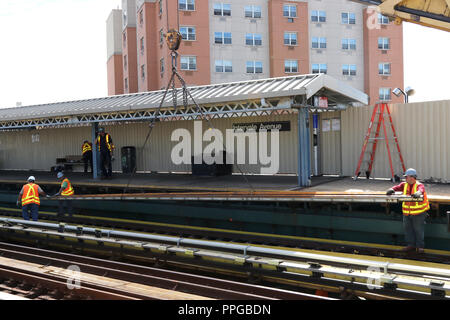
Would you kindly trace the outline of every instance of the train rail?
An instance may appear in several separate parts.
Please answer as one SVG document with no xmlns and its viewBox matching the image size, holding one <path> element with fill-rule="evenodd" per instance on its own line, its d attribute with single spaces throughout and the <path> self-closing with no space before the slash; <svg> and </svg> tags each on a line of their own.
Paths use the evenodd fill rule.
<svg viewBox="0 0 450 320">
<path fill-rule="evenodd" d="M 392 298 L 444 299 L 450 296 L 450 267 L 441 264 L 413 263 L 408 260 L 399 260 L 383 258 L 376 259 L 358 255 L 332 254 L 326 252 L 279 248 L 269 248 L 265 246 L 196 239 L 131 232 L 36 222 L 2 218 L 0 228 L 2 236 L 21 237 L 26 240 L 41 239 L 37 242 L 52 245 L 68 245 L 72 248 L 81 246 L 84 252 L 92 250 L 108 254 L 118 250 L 124 256 L 159 261 L 173 261 L 198 268 L 222 269 L 229 273 L 245 273 L 276 282 L 282 282 L 301 287 L 326 286 L 331 290 L 342 287 L 368 295 L 376 293 Z"/>
<path fill-rule="evenodd" d="M 137 265 L 41 249 L 5 243 L 0 243 L 0 251 L 2 259 L 8 258 L 49 267 L 68 268 L 75 265 L 79 268 L 81 272 L 119 280 L 134 284 L 145 285 L 188 294 L 190 298 L 194 293 L 198 297 L 204 297 L 216 299 L 246 299 L 257 300 L 261 299 L 272 300 L 282 299 L 287 300 L 323 300 L 328 298 L 296 292 L 220 279 Z M 42 296 L 44 288 L 56 290 L 56 294 L 62 295 L 65 299 L 83 298 L 94 299 L 152 299 L 171 297 L 166 292 L 164 296 L 160 294 L 149 295 L 135 293 L 121 289 L 81 282 L 80 288 L 72 291 L 67 288 L 67 278 L 60 276 L 50 275 L 45 273 L 39 274 L 31 270 L 21 271 L 14 267 L 2 265 L 0 259 L 0 276 L 4 278 L 13 279 L 8 281 L 21 281 L 33 286 L 39 286 L 38 294 L 35 290 L 30 290 L 28 297 Z M 183 295 L 173 295 L 174 298 L 183 298 Z M 55 293 L 50 294 L 55 298 Z"/>
<path fill-rule="evenodd" d="M 446 264 L 450 264 L 450 252 L 441 250 L 436 250 L 426 249 L 424 253 L 420 254 L 413 252 L 404 252 L 401 246 L 376 244 L 356 242 L 282 235 L 269 234 L 212 228 L 198 227 L 141 221 L 113 218 L 100 217 L 85 215 L 75 215 L 72 217 L 61 217 L 51 212 L 41 212 L 39 221 L 50 222 L 69 223 L 86 226 L 93 226 L 117 230 L 142 232 L 163 235 L 210 240 L 224 241 L 228 242 L 264 245 L 271 247 L 279 247 L 307 249 L 334 252 L 356 254 L 378 257 L 408 259 L 413 260 Z M 0 218 L 17 217 L 19 210 L 10 208 L 0 208 Z"/>
<path fill-rule="evenodd" d="M 413 198 L 408 196 L 400 195 L 387 196 L 384 192 L 374 192 L 370 193 L 364 192 L 307 192 L 285 191 L 266 191 L 244 192 L 218 192 L 199 192 L 167 193 L 142 193 L 102 194 L 96 194 L 76 195 L 68 197 L 63 197 L 66 200 L 136 200 L 147 201 L 160 200 L 183 201 L 245 201 L 268 202 L 318 202 L 341 203 L 400 203 L 406 201 L 422 201 L 424 198 Z M 60 200 L 62 197 L 54 197 L 47 200 Z"/>
</svg>

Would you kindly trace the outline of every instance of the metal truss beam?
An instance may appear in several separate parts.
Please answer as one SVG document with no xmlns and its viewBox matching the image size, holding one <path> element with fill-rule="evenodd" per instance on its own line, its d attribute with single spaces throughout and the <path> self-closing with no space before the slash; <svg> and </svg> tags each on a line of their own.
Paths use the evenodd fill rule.
<svg viewBox="0 0 450 320">
<path fill-rule="evenodd" d="M 75 116 L 69 116 L 28 120 L 22 120 L 7 122 L 0 122 L 0 131 L 31 128 L 67 127 L 95 123 L 113 122 L 142 121 L 150 120 L 155 118 L 156 109 L 149 110 L 133 111 L 126 111 L 97 114 L 91 114 Z M 214 119 L 238 117 L 263 116 L 274 114 L 288 114 L 293 112 L 290 103 L 283 102 L 279 99 L 273 100 L 268 100 L 262 105 L 259 99 L 258 100 L 237 102 L 233 103 L 210 105 L 202 106 L 204 115 L 210 119 Z M 157 117 L 158 120 L 163 121 L 197 120 L 201 120 L 202 116 L 195 106 L 190 106 L 186 108 L 168 109 L 162 109 Z"/>
</svg>

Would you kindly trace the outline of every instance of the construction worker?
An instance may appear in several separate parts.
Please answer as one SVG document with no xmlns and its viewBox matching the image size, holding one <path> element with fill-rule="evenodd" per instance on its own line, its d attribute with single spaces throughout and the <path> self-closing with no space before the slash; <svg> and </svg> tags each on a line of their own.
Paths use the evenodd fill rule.
<svg viewBox="0 0 450 320">
<path fill-rule="evenodd" d="M 430 208 L 426 192 L 423 184 L 416 180 L 417 178 L 417 173 L 415 169 L 411 168 L 405 171 L 404 177 L 406 177 L 406 181 L 386 191 L 386 195 L 392 195 L 397 191 L 401 191 L 403 195 L 409 195 L 414 198 L 419 198 L 423 196 L 423 201 L 413 202 L 403 202 L 402 206 L 403 216 L 403 223 L 407 245 L 403 250 L 408 252 L 416 250 L 419 254 L 424 252 L 424 230 L 425 220 L 427 216 L 427 212 Z"/>
<path fill-rule="evenodd" d="M 19 194 L 16 204 L 19 207 L 20 202 L 22 206 L 22 215 L 25 220 L 29 220 L 31 215 L 33 221 L 38 221 L 38 213 L 40 204 L 40 200 L 39 195 L 49 197 L 40 187 L 39 185 L 35 184 L 35 176 L 30 176 L 27 180 L 27 184 L 23 186 Z"/>
<path fill-rule="evenodd" d="M 93 169 L 92 162 L 93 157 L 92 150 L 92 143 L 91 143 L 86 140 L 85 140 L 82 146 L 82 153 L 84 164 L 84 173 L 87 173 L 88 171 L 88 164 L 90 164 L 91 172 L 91 174 Z"/>
<path fill-rule="evenodd" d="M 112 162 L 114 159 L 113 153 L 115 148 L 111 136 L 105 132 L 104 128 L 99 128 L 98 133 L 99 133 L 95 142 L 98 147 L 100 154 L 100 165 L 102 172 L 102 179 L 112 179 Z"/>
<path fill-rule="evenodd" d="M 61 187 L 57 194 L 53 195 L 56 196 L 60 196 L 64 197 L 73 195 L 74 194 L 74 190 L 70 181 L 64 174 L 63 172 L 58 172 L 57 177 L 61 182 Z M 62 217 L 66 211 L 68 213 L 71 218 L 73 211 L 72 201 L 70 200 L 59 200 L 58 203 L 58 216 Z"/>
</svg>

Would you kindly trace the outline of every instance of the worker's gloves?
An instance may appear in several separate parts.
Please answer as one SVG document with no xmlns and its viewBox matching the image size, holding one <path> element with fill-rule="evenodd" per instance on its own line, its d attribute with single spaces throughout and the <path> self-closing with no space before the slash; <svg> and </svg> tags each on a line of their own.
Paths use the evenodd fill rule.
<svg viewBox="0 0 450 320">
<path fill-rule="evenodd" d="M 16 202 L 16 206 L 19 207 L 20 207 L 20 203 L 18 199 Z"/>
<path fill-rule="evenodd" d="M 392 195 L 396 192 L 392 189 L 388 189 L 390 190 L 387 190 L 386 195 Z"/>
<path fill-rule="evenodd" d="M 46 195 L 46 198 L 50 198 L 51 196 L 50 195 Z"/>
<path fill-rule="evenodd" d="M 413 194 L 412 195 L 413 198 L 420 198 L 422 196 L 422 192 L 420 191 L 418 191 Z"/>
</svg>

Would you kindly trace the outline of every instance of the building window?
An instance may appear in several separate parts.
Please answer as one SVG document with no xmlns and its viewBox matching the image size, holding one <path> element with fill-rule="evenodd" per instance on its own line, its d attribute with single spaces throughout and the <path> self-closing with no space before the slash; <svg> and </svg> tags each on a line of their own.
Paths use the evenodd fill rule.
<svg viewBox="0 0 450 320">
<path fill-rule="evenodd" d="M 140 40 L 140 46 L 141 54 L 145 53 L 144 52 L 144 48 L 145 50 L 144 45 L 144 38 L 143 36 Z"/>
<path fill-rule="evenodd" d="M 163 29 L 160 29 L 160 42 L 159 40 L 160 44 L 163 44 L 164 40 L 164 34 Z"/>
<path fill-rule="evenodd" d="M 355 15 L 354 13 L 342 12 L 341 15 L 342 20 L 341 20 L 343 24 L 355 24 L 356 20 Z"/>
<path fill-rule="evenodd" d="M 180 31 L 183 40 L 194 41 L 196 40 L 196 31 L 195 27 L 180 27 Z"/>
<path fill-rule="evenodd" d="M 344 64 L 342 68 L 343 75 L 347 75 L 354 76 L 356 75 L 356 65 L 350 65 Z"/>
<path fill-rule="evenodd" d="M 297 73 L 298 71 L 298 61 L 296 60 L 285 60 L 285 73 Z"/>
<path fill-rule="evenodd" d="M 262 44 L 262 38 L 261 34 L 253 34 L 249 33 L 251 34 L 246 34 L 246 45 L 255 46 L 261 46 Z"/>
<path fill-rule="evenodd" d="M 124 70 L 127 70 L 127 55 L 124 55 Z"/>
<path fill-rule="evenodd" d="M 326 22 L 326 12 L 324 11 L 313 10 L 311 13 L 311 21 L 314 22 Z"/>
<path fill-rule="evenodd" d="M 379 91 L 379 100 L 384 101 L 390 101 L 391 99 L 391 89 L 389 88 L 380 88 Z"/>
<path fill-rule="evenodd" d="M 379 63 L 379 75 L 390 75 L 391 73 L 391 64 L 389 63 Z"/>
<path fill-rule="evenodd" d="M 245 17 L 248 18 L 261 18 L 261 6 L 257 5 L 250 5 L 244 7 L 245 11 Z"/>
<path fill-rule="evenodd" d="M 283 17 L 292 18 L 297 17 L 297 13 L 296 6 L 294 5 L 283 5 Z"/>
<path fill-rule="evenodd" d="M 316 74 L 318 73 L 322 73 L 326 74 L 327 72 L 327 64 L 312 64 L 312 73 Z"/>
<path fill-rule="evenodd" d="M 181 64 L 181 70 L 187 70 L 191 71 L 193 70 L 197 70 L 196 56 L 181 56 L 180 60 Z"/>
<path fill-rule="evenodd" d="M 159 15 L 161 16 L 163 11 L 162 2 L 162 0 L 160 0 L 158 1 L 159 11 Z"/>
<path fill-rule="evenodd" d="M 142 80 L 145 80 L 145 65 L 142 65 L 141 68 L 141 76 Z"/>
<path fill-rule="evenodd" d="M 140 25 L 142 25 L 144 20 L 143 17 L 143 10 L 144 9 L 140 10 L 139 15 L 139 19 Z"/>
<path fill-rule="evenodd" d="M 256 73 L 262 73 L 263 71 L 263 66 L 262 62 L 258 61 L 247 61 L 246 64 L 246 72 L 255 74 Z"/>
<path fill-rule="evenodd" d="M 318 37 L 312 37 L 312 48 L 315 49 L 325 49 L 327 46 L 327 42 L 326 38 Z"/>
<path fill-rule="evenodd" d="M 345 50 L 356 50 L 356 40 L 354 39 L 342 39 L 342 49 Z"/>
<path fill-rule="evenodd" d="M 215 71 L 218 72 L 232 72 L 232 62 L 227 60 L 216 60 L 215 63 Z"/>
<path fill-rule="evenodd" d="M 128 92 L 128 79 L 126 78 L 125 77 L 124 82 L 125 91 Z"/>
<path fill-rule="evenodd" d="M 297 45 L 297 33 L 295 32 L 285 32 L 284 35 L 284 44 L 287 45 L 293 46 Z"/>
<path fill-rule="evenodd" d="M 126 43 L 127 37 L 126 36 L 126 32 L 124 32 L 123 35 L 123 47 L 125 48 L 126 47 Z"/>
<path fill-rule="evenodd" d="M 165 67 L 164 62 L 164 58 L 161 58 L 160 61 L 160 73 L 164 73 Z"/>
<path fill-rule="evenodd" d="M 195 9 L 195 0 L 179 0 L 179 9 L 185 11 L 194 11 Z"/>
<path fill-rule="evenodd" d="M 385 25 L 389 24 L 389 18 L 379 13 L 378 14 L 378 23 L 381 24 Z"/>
<path fill-rule="evenodd" d="M 378 40 L 378 49 L 386 50 L 390 49 L 390 42 L 389 38 L 381 37 L 379 37 Z"/>
<path fill-rule="evenodd" d="M 221 16 L 231 16 L 231 4 L 217 3 L 215 3 L 214 6 L 214 15 Z"/>
<path fill-rule="evenodd" d="M 232 44 L 232 38 L 231 33 L 225 32 L 215 32 L 215 43 L 218 44 Z"/>
</svg>

